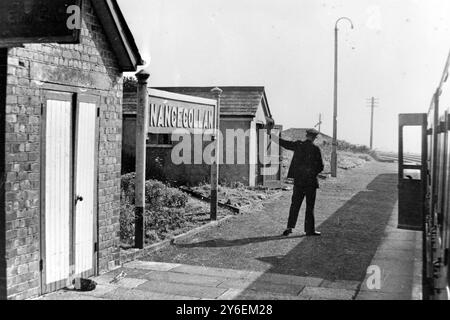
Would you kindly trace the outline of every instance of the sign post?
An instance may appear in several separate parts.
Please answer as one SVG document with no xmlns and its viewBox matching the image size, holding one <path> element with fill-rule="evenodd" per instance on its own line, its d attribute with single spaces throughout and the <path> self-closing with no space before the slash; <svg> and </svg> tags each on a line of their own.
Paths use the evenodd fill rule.
<svg viewBox="0 0 450 320">
<path fill-rule="evenodd" d="M 211 221 L 217 221 L 218 201 L 218 189 L 219 175 L 220 153 L 220 136 L 219 138 L 220 130 L 220 110 L 221 96 L 223 92 L 220 88 L 214 88 L 211 92 L 215 97 L 217 101 L 217 111 L 215 115 L 215 127 L 214 134 L 213 138 L 215 142 L 215 158 L 212 164 L 211 173 Z"/>
<path fill-rule="evenodd" d="M 197 164 L 211 164 L 211 220 L 217 220 L 217 208 L 218 204 L 217 195 L 219 160 L 219 107 L 222 90 L 218 89 L 213 90 L 217 100 L 185 95 L 154 89 L 149 89 L 139 80 L 137 123 L 137 128 L 138 135 L 136 159 L 136 168 L 138 176 L 141 180 L 139 185 L 142 191 L 145 175 L 145 156 L 144 151 L 146 146 L 145 141 L 146 136 L 138 136 L 145 131 L 142 128 L 144 116 L 147 116 L 146 133 L 154 135 L 170 135 L 172 143 L 181 139 L 180 148 L 172 148 L 172 163 L 176 165 L 192 165 L 192 159 Z M 212 141 L 208 148 L 216 150 L 214 156 L 211 160 L 205 151 L 203 143 L 200 143 L 200 151 L 196 139 L 191 137 L 201 135 L 202 142 Z M 139 224 L 139 230 L 135 229 L 142 237 L 144 233 Z M 140 205 L 144 206 L 144 199 L 140 199 Z M 136 182 L 136 190 L 138 190 L 138 182 Z M 138 78 L 145 75 L 137 74 Z M 148 109 L 143 109 L 144 104 Z"/>
<path fill-rule="evenodd" d="M 151 75 L 143 70 L 136 74 L 138 81 L 138 99 L 136 123 L 136 170 L 135 193 L 135 247 L 139 249 L 143 249 L 145 245 L 145 225 L 144 221 L 145 209 L 145 192 L 146 170 L 146 147 L 149 111 L 149 98 L 147 90 L 147 82 L 150 76 Z"/>
</svg>

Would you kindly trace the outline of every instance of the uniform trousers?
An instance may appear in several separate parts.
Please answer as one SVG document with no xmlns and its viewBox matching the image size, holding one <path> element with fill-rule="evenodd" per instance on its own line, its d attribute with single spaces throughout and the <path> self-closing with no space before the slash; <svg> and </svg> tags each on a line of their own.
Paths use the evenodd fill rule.
<svg viewBox="0 0 450 320">
<path fill-rule="evenodd" d="M 303 202 L 306 196 L 306 206 L 305 229 L 305 233 L 310 234 L 315 232 L 315 220 L 314 213 L 317 191 L 317 187 L 307 187 L 295 185 L 292 198 L 292 202 L 290 210 L 288 225 L 288 229 L 295 229 L 297 223 L 300 210 Z"/>
</svg>

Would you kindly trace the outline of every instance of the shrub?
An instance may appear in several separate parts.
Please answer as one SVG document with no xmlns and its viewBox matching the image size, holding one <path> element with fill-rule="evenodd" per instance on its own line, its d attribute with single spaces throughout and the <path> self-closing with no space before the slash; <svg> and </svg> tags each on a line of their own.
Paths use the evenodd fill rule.
<svg viewBox="0 0 450 320">
<path fill-rule="evenodd" d="M 156 211 L 146 210 L 146 220 L 145 224 L 148 237 L 149 235 L 153 235 L 153 238 L 156 234 L 156 238 L 161 240 L 165 239 L 166 235 L 171 232 L 175 230 L 179 229 L 185 226 L 188 221 L 185 214 L 184 210 L 180 209 L 173 209 L 166 208 Z"/>
<path fill-rule="evenodd" d="M 181 208 L 185 207 L 189 199 L 187 195 L 181 191 L 175 188 L 171 188 L 159 181 L 153 180 L 148 180 L 146 184 L 145 198 L 147 206 L 149 206 L 153 209 L 158 209 L 167 207 L 170 208 Z M 131 173 L 123 176 L 121 185 L 122 191 L 122 201 L 127 201 L 134 206 L 135 202 L 135 173 Z"/>
<path fill-rule="evenodd" d="M 151 180 L 146 183 L 146 202 L 147 206 L 153 210 L 168 208 L 184 208 L 187 203 L 189 198 L 186 194 L 175 188 L 169 188 L 164 184 L 158 181 Z"/>
<path fill-rule="evenodd" d="M 159 181 L 151 180 L 146 182 L 146 188 L 145 197 L 146 201 L 145 222 L 146 237 L 148 242 L 156 242 L 165 238 L 167 234 L 180 228 L 184 227 L 189 220 L 185 215 L 185 208 L 189 199 L 186 194 L 177 189 L 168 187 Z M 132 245 L 134 241 L 135 227 L 134 229 L 135 219 L 134 211 L 135 207 L 135 173 L 123 175 L 121 185 L 121 192 L 122 196 L 121 203 L 120 223 L 121 227 L 120 231 L 120 235 L 122 243 Z"/>
<path fill-rule="evenodd" d="M 184 227 L 191 221 L 191 217 L 186 217 L 184 209 L 172 209 L 167 208 L 159 210 L 145 210 L 145 221 L 146 241 L 149 243 L 157 242 L 166 238 L 169 233 Z M 135 224 L 134 206 L 127 204 L 123 204 L 121 208 L 120 224 L 121 226 L 120 234 L 121 242 L 128 245 L 133 245 L 134 242 Z"/>
</svg>

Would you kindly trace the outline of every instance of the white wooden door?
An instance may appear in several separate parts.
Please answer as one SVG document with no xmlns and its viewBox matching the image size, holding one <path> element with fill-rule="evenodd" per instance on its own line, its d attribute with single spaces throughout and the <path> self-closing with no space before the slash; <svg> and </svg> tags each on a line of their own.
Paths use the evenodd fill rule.
<svg viewBox="0 0 450 320">
<path fill-rule="evenodd" d="M 72 94 L 49 94 L 45 106 L 44 118 L 43 163 L 43 188 L 42 206 L 44 218 L 44 240 L 43 255 L 45 264 L 43 266 L 43 291 L 48 292 L 57 290 L 66 286 L 70 275 L 71 255 L 71 237 L 72 185 Z"/>
<path fill-rule="evenodd" d="M 43 106 L 42 138 L 42 183 L 41 204 L 42 218 L 41 223 L 42 293 L 48 293 L 71 285 L 71 280 L 76 277 L 86 278 L 95 274 L 96 270 L 96 253 L 95 247 L 97 231 L 97 161 L 98 143 L 97 136 L 98 128 L 97 105 L 96 99 L 78 95 L 75 102 L 75 94 L 49 91 L 44 93 L 45 102 Z"/>
<path fill-rule="evenodd" d="M 96 137 L 97 127 L 97 107 L 96 103 L 79 102 L 77 113 L 77 128 L 76 157 L 75 170 L 76 174 L 75 185 L 75 195 L 76 199 L 75 212 L 75 272 L 76 276 L 87 277 L 93 275 L 95 270 L 94 253 L 96 221 L 96 161 L 97 141 Z"/>
</svg>

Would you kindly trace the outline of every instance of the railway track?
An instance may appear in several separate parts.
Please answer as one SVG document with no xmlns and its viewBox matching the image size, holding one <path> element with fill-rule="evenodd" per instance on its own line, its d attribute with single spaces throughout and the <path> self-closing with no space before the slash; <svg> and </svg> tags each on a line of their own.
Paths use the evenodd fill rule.
<svg viewBox="0 0 450 320">
<path fill-rule="evenodd" d="M 378 159 L 381 161 L 390 162 L 398 162 L 398 154 L 394 153 L 382 152 L 377 152 Z M 415 164 L 421 163 L 421 157 L 420 155 L 412 154 L 406 154 L 404 155 L 405 161 L 406 163 L 410 163 Z"/>
</svg>

